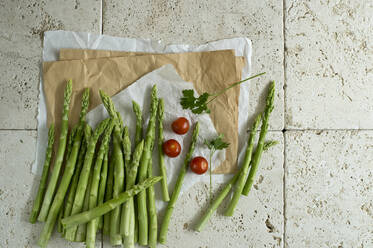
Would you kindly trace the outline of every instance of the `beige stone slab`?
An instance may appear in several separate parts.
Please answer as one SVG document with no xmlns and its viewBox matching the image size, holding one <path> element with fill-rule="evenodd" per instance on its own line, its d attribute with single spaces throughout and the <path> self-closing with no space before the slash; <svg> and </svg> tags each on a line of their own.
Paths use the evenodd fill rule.
<svg viewBox="0 0 373 248">
<path fill-rule="evenodd" d="M 286 69 L 286 116 L 285 121 L 287 129 L 373 129 L 373 6 L 371 1 L 348 0 L 336 1 L 303 1 L 287 0 L 285 6 L 285 39 L 286 51 L 285 55 Z"/>
<path fill-rule="evenodd" d="M 44 31 L 50 30 L 63 29 L 75 31 L 100 32 L 101 10 L 101 1 L 97 0 L 81 0 L 77 1 L 73 0 L 63 1 L 54 0 L 50 1 L 40 1 L 34 0 L 30 1 L 22 0 L 16 1 L 2 1 L 0 4 L 0 75 L 0 97 L 1 101 L 0 110 L 0 128 L 5 129 L 35 129 L 37 123 L 36 119 L 39 88 L 39 76 L 42 48 L 42 40 Z"/>
<path fill-rule="evenodd" d="M 373 162 L 373 131 L 288 131 L 285 137 L 286 152 L 285 171 L 285 221 L 286 247 L 373 247 L 373 201 L 373 172 L 372 168 Z"/>
</svg>

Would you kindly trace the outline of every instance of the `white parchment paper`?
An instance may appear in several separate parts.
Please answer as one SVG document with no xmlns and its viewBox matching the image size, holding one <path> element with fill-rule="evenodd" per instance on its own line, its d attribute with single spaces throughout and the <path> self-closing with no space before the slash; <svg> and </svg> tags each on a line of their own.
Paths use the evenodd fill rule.
<svg viewBox="0 0 373 248">
<path fill-rule="evenodd" d="M 43 61 L 57 61 L 60 48 L 91 49 L 97 49 L 123 51 L 138 52 L 166 53 L 192 52 L 234 49 L 236 56 L 245 56 L 246 64 L 242 73 L 242 78 L 247 78 L 250 74 L 252 49 L 251 42 L 248 38 L 239 38 L 225 39 L 211 42 L 197 46 L 193 46 L 185 44 L 167 45 L 161 42 L 147 39 L 142 39 L 124 38 L 86 33 L 63 31 L 49 31 L 44 33 Z M 38 128 L 37 145 L 35 161 L 32 168 L 32 172 L 41 175 L 47 141 L 47 136 L 48 130 L 46 124 L 47 117 L 45 100 L 41 80 L 39 89 L 40 89 L 38 113 Z M 238 127 L 239 141 L 238 149 L 242 154 L 242 149 L 246 142 L 247 136 L 246 132 L 247 126 L 247 120 L 249 105 L 249 81 L 240 86 Z M 214 183 L 222 182 L 226 176 L 223 175 L 214 175 Z M 185 184 L 182 191 L 187 189 Z M 195 183 L 193 181 L 188 187 Z"/>
</svg>

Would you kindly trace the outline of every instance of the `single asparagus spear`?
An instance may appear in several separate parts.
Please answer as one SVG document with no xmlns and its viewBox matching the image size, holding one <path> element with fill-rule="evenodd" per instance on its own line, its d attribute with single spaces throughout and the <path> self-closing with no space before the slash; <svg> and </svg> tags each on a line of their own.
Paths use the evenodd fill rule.
<svg viewBox="0 0 373 248">
<path fill-rule="evenodd" d="M 133 106 L 133 110 L 136 116 L 136 123 L 135 142 L 135 146 L 137 146 L 141 141 L 143 137 L 143 123 L 142 112 L 140 106 L 134 101 L 132 101 Z M 134 199 L 134 204 L 135 224 L 135 231 L 134 235 L 135 243 L 137 243 L 138 239 L 138 220 L 137 215 L 138 217 L 137 199 Z M 136 177 L 137 179 L 137 174 Z"/>
<path fill-rule="evenodd" d="M 138 177 L 138 181 L 141 182 L 147 177 L 147 169 L 149 161 L 151 158 L 152 152 L 151 147 L 154 142 L 155 132 L 155 122 L 158 102 L 156 85 L 154 85 L 152 89 L 151 96 L 150 117 L 147 129 L 144 147 L 143 153 L 141 159 Z M 146 192 L 140 192 L 137 198 L 138 207 L 139 237 L 138 241 L 140 245 L 148 245 L 148 220 L 146 198 Z"/>
<path fill-rule="evenodd" d="M 126 125 L 123 129 L 123 133 L 122 142 L 123 150 L 125 161 L 126 181 L 126 189 L 129 189 L 128 184 L 128 180 L 130 168 L 131 152 L 131 143 L 127 126 Z M 129 222 L 129 218 L 128 218 L 130 215 L 127 215 L 130 213 L 128 209 L 126 214 L 125 214 L 126 209 L 130 208 L 129 204 L 131 204 L 128 200 L 126 203 L 122 205 L 121 218 L 120 229 L 120 233 L 125 236 L 125 232 L 126 230 L 128 235 Z"/>
<path fill-rule="evenodd" d="M 231 178 L 221 191 L 216 197 L 214 201 L 210 204 L 207 210 L 197 224 L 195 228 L 196 231 L 202 231 L 203 228 L 211 216 L 216 210 L 228 194 L 232 187 L 236 182 L 239 176 L 242 172 L 242 166 L 239 171 L 235 174 L 233 178 Z M 265 143 L 265 146 L 263 150 L 265 151 L 271 147 L 272 146 L 277 144 L 278 143 L 274 141 L 270 141 Z"/>
<path fill-rule="evenodd" d="M 164 105 L 164 101 L 161 97 L 159 100 L 158 109 L 158 150 L 159 166 L 162 178 L 161 187 L 162 185 L 162 193 L 163 201 L 168 202 L 170 198 L 169 197 L 168 187 L 167 180 L 167 176 L 166 169 L 164 161 L 164 155 L 162 147 L 164 138 L 163 137 L 163 125 Z"/>
<path fill-rule="evenodd" d="M 270 85 L 269 91 L 266 102 L 266 106 L 263 114 L 263 118 L 259 139 L 258 144 L 255 153 L 253 157 L 253 162 L 251 168 L 244 187 L 242 191 L 242 194 L 247 196 L 249 192 L 254 181 L 255 175 L 258 168 L 262 153 L 265 142 L 265 137 L 267 133 L 269 124 L 269 117 L 274 107 L 275 84 L 273 81 Z"/>
<path fill-rule="evenodd" d="M 84 242 L 86 239 L 87 227 L 87 223 L 84 223 L 77 226 L 77 230 L 76 232 L 74 241 L 77 242 Z M 89 209 L 90 187 L 91 189 L 93 172 L 92 169 L 89 174 L 90 174 L 88 181 L 87 189 L 85 193 L 83 207 L 82 211 L 88 211 Z"/>
<path fill-rule="evenodd" d="M 143 152 L 144 142 L 145 141 L 141 141 L 136 147 L 134 152 L 133 154 L 133 158 L 130 165 L 127 166 L 128 171 L 127 173 L 126 188 L 127 190 L 131 188 L 135 185 L 136 181 L 136 179 L 139 163 Z M 130 215 L 132 214 L 129 208 L 130 208 L 131 201 L 133 201 L 133 199 L 128 200 L 123 206 L 127 206 L 123 209 L 121 219 L 121 234 L 125 236 L 128 235 L 129 231 Z"/>
<path fill-rule="evenodd" d="M 38 218 L 39 221 L 46 221 L 51 204 L 54 195 L 62 164 L 64 157 L 67 139 L 68 129 L 68 121 L 69 107 L 71 99 L 72 91 L 72 82 L 73 81 L 69 80 L 66 85 L 64 93 L 64 105 L 62 117 L 61 130 L 59 140 L 59 144 L 53 169 L 44 198 L 42 206 Z"/>
<path fill-rule="evenodd" d="M 97 141 L 101 134 L 105 129 L 110 121 L 109 118 L 102 121 L 98 126 L 89 140 L 87 150 L 85 156 L 84 163 L 81 171 L 75 196 L 73 206 L 71 211 L 71 215 L 77 214 L 77 213 L 81 212 L 83 206 L 85 193 L 87 189 L 88 180 L 94 155 L 96 145 Z M 65 238 L 71 241 L 74 241 L 77 227 L 73 227 L 68 229 L 67 229 L 65 234 Z"/>
<path fill-rule="evenodd" d="M 108 173 L 107 186 L 105 194 L 105 202 L 111 200 L 112 198 L 114 178 L 114 171 L 115 159 L 112 155 L 109 164 Z M 103 234 L 105 235 L 109 235 L 110 233 L 110 222 L 111 214 L 110 212 L 104 215 L 104 219 Z"/>
<path fill-rule="evenodd" d="M 84 160 L 84 158 L 87 146 L 87 143 L 85 138 L 83 138 L 82 144 L 79 153 L 78 157 L 75 171 L 72 179 L 65 206 L 64 213 L 63 217 L 65 218 L 71 215 L 71 212 L 75 195 L 77 187 L 80 174 Z"/>
<path fill-rule="evenodd" d="M 106 186 L 107 182 L 108 170 L 108 154 L 109 150 L 108 148 L 104 156 L 103 164 L 101 173 L 100 177 L 100 181 L 98 197 L 98 203 L 96 204 L 100 205 L 103 204 L 105 195 Z M 103 217 L 99 217 L 98 226 L 98 230 L 102 229 L 103 225 Z M 108 146 L 109 148 L 109 145 Z"/>
<path fill-rule="evenodd" d="M 199 123 L 197 122 L 196 124 L 193 132 L 191 144 L 185 158 L 184 163 L 181 168 L 176 183 L 175 187 L 170 200 L 168 203 L 165 215 L 161 226 L 159 238 L 159 242 L 163 244 L 167 243 L 166 242 L 169 222 L 176 202 L 180 193 L 180 192 L 185 175 L 194 151 L 198 136 L 199 130 Z"/>
<path fill-rule="evenodd" d="M 93 174 L 89 197 L 89 209 L 96 207 L 98 200 L 98 194 L 100 179 L 101 170 L 103 162 L 104 156 L 106 154 L 109 147 L 109 143 L 111 135 L 114 125 L 114 121 L 111 121 L 106 129 L 98 152 L 93 170 Z M 96 234 L 97 230 L 98 222 L 98 218 L 90 221 L 87 226 L 86 246 L 89 248 L 95 247 Z"/>
<path fill-rule="evenodd" d="M 158 227 L 157 220 L 157 213 L 155 203 L 155 195 L 154 188 L 155 187 L 151 186 L 147 189 L 148 197 L 148 203 L 149 223 L 149 247 L 151 248 L 155 248 L 157 244 Z M 152 177 L 153 172 L 152 171 L 152 159 L 149 160 L 148 171 L 148 177 Z"/>
<path fill-rule="evenodd" d="M 241 195 L 248 172 L 250 164 L 254 146 L 256 133 L 260 123 L 261 117 L 262 116 L 258 115 L 255 120 L 250 133 L 247 146 L 243 163 L 241 166 L 242 168 L 241 172 L 235 185 L 234 192 L 233 196 L 225 212 L 225 216 L 232 216 L 234 212 L 234 210 L 238 202 Z"/>
<path fill-rule="evenodd" d="M 48 145 L 46 151 L 46 156 L 43 168 L 42 176 L 41 177 L 38 191 L 36 197 L 34 201 L 33 206 L 30 217 L 30 221 L 31 223 L 35 223 L 37 219 L 43 199 L 44 193 L 47 185 L 48 174 L 51 160 L 54 141 L 54 124 L 51 124 L 49 128 L 48 135 Z"/>
<path fill-rule="evenodd" d="M 129 179 L 131 154 L 131 143 L 128 131 L 128 126 L 124 127 L 122 141 L 124 155 L 125 159 L 126 177 L 126 189 L 130 189 L 129 183 Z M 123 236 L 128 235 L 129 225 L 130 218 L 129 220 L 129 218 L 132 213 L 127 210 L 125 210 L 130 208 L 129 204 L 131 204 L 131 201 L 127 201 L 126 203 L 122 205 L 121 220 L 120 228 L 120 232 Z"/>
<path fill-rule="evenodd" d="M 143 182 L 133 186 L 131 189 L 121 193 L 116 197 L 106 202 L 101 205 L 87 211 L 65 218 L 61 221 L 64 227 L 68 227 L 75 226 L 80 224 L 89 222 L 89 221 L 105 214 L 111 211 L 122 204 L 135 195 L 147 189 L 147 188 L 161 180 L 161 177 L 153 177 L 145 180 Z"/>
<path fill-rule="evenodd" d="M 122 213 L 122 222 L 125 222 L 120 226 L 127 230 L 121 230 L 121 234 L 124 235 L 124 242 L 125 246 L 129 248 L 134 247 L 135 241 L 135 221 L 136 215 L 135 217 L 134 201 L 132 196 L 126 203 L 125 206 L 129 206 L 124 210 L 124 216 Z M 141 141 L 136 147 L 133 154 L 133 158 L 131 163 L 129 173 L 127 179 L 127 190 L 131 189 L 135 184 L 137 172 L 139 164 L 143 152 L 144 142 L 145 141 Z"/>
<path fill-rule="evenodd" d="M 63 214 L 63 207 L 62 205 L 61 209 L 58 214 L 57 226 L 57 230 L 60 234 L 61 233 L 63 232 L 63 228 L 61 222 L 61 221 Z"/>
<path fill-rule="evenodd" d="M 142 138 L 143 127 L 142 112 L 140 106 L 134 101 L 132 101 L 133 109 L 134 112 L 136 116 L 136 124 L 135 141 L 135 146 L 136 146 L 141 142 Z"/>
<path fill-rule="evenodd" d="M 74 126 L 69 135 L 67 143 L 66 154 L 66 158 L 67 160 L 70 155 L 73 144 L 74 138 L 78 128 L 79 123 L 78 125 Z"/>
<path fill-rule="evenodd" d="M 114 132 L 113 147 L 113 154 L 115 162 L 114 169 L 114 178 L 113 193 L 113 197 L 118 197 L 119 193 L 123 191 L 124 187 L 124 166 L 123 153 L 121 147 L 121 139 L 122 141 L 121 132 L 121 119 L 115 109 L 114 105 L 111 100 L 110 97 L 100 90 L 100 96 L 104 106 L 111 117 L 115 122 Z M 110 243 L 113 245 L 120 245 L 122 242 L 122 238 L 120 234 L 120 217 L 121 209 L 119 206 L 111 212 L 110 227 Z"/>
</svg>

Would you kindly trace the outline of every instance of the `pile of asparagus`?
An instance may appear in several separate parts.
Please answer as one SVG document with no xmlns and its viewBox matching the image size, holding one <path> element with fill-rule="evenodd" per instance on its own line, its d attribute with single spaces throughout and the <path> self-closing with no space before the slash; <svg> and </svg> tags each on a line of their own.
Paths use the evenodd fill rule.
<svg viewBox="0 0 373 248">
<path fill-rule="evenodd" d="M 155 141 L 156 123 L 158 121 L 158 145 L 162 147 L 163 137 L 163 100 L 157 98 L 157 87 L 153 86 L 151 96 L 150 117 L 145 136 L 143 138 L 143 124 L 142 111 L 137 103 L 133 101 L 133 110 L 136 117 L 136 128 L 134 150 L 132 147 L 127 126 L 123 126 L 122 118 L 115 108 L 109 96 L 100 91 L 102 101 L 110 117 L 100 122 L 94 131 L 87 123 L 85 119 L 89 104 L 89 89 L 85 90 L 83 95 L 79 122 L 69 133 L 68 129 L 69 113 L 69 108 L 72 92 L 72 82 L 68 80 L 64 93 L 64 104 L 59 142 L 53 168 L 48 180 L 49 169 L 52 159 L 52 153 L 54 141 L 54 124 L 50 125 L 48 143 L 45 162 L 39 188 L 31 213 L 30 222 L 34 224 L 37 220 L 45 223 L 38 243 L 42 247 L 46 247 L 55 226 L 64 238 L 71 241 L 85 242 L 87 247 L 95 247 L 96 234 L 99 230 L 110 237 L 110 244 L 115 245 L 125 244 L 125 247 L 134 247 L 136 242 L 151 247 L 156 247 L 158 235 L 157 225 L 157 215 L 155 205 L 154 184 L 162 179 L 162 191 L 164 201 L 169 199 L 162 148 L 158 153 L 162 177 L 153 177 L 152 166 L 152 154 Z M 198 135 L 198 122 L 193 137 L 192 148 L 186 159 L 181 174 L 184 174 Z M 172 210 L 182 183 L 181 181 L 176 195 L 174 191 L 169 205 Z M 166 216 L 164 228 L 167 232 L 169 221 Z"/>
</svg>

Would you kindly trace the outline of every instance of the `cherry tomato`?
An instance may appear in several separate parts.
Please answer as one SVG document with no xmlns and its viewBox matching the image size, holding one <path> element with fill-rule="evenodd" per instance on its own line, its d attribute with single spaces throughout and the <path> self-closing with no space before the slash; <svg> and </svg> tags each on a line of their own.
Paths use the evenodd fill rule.
<svg viewBox="0 0 373 248">
<path fill-rule="evenodd" d="M 180 154 L 181 150 L 181 146 L 180 146 L 179 142 L 173 139 L 171 139 L 164 142 L 162 147 L 165 154 L 170 157 L 176 157 Z"/>
<path fill-rule="evenodd" d="M 181 135 L 187 133 L 190 127 L 188 119 L 185 118 L 185 117 L 181 117 L 177 119 L 172 123 L 172 128 L 174 132 Z"/>
<path fill-rule="evenodd" d="M 197 174 L 204 174 L 208 169 L 208 164 L 207 160 L 203 157 L 199 156 L 194 158 L 193 158 L 190 163 L 190 167 L 193 172 Z"/>
</svg>

